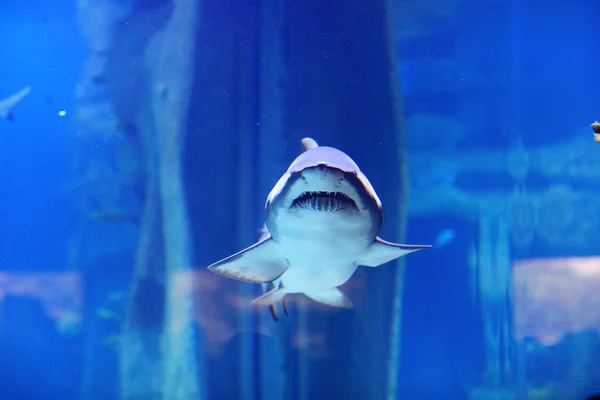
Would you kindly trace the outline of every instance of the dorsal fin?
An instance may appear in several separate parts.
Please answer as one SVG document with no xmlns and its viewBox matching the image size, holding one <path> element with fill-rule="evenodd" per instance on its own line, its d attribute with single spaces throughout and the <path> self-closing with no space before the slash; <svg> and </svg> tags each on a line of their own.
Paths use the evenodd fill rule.
<svg viewBox="0 0 600 400">
<path fill-rule="evenodd" d="M 306 137 L 301 140 L 301 142 L 305 151 L 313 149 L 317 147 L 319 147 L 318 143 L 313 139 L 309 137 Z"/>
</svg>

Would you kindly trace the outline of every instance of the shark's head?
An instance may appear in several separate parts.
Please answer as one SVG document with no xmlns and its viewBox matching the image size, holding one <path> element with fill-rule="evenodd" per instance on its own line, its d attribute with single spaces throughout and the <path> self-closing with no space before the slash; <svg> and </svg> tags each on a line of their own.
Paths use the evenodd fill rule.
<svg viewBox="0 0 600 400">
<path fill-rule="evenodd" d="M 376 267 L 408 254 L 431 246 L 410 245 L 388 242 L 378 237 L 383 219 L 381 203 L 371 184 L 352 159 L 344 153 L 332 147 L 320 147 L 312 138 L 304 138 L 302 142 L 305 151 L 297 157 L 271 191 L 266 202 L 267 216 L 260 240 L 252 246 L 210 265 L 208 269 L 213 272 L 234 279 L 263 284 L 264 294 L 252 302 L 269 306 L 274 319 L 279 319 L 275 304 L 282 301 L 286 316 L 285 295 L 293 293 L 303 293 L 311 299 L 330 306 L 352 308 L 352 302 L 337 288 L 350 278 L 358 266 Z"/>
<path fill-rule="evenodd" d="M 286 172 L 279 180 L 268 196 L 266 203 L 267 217 L 267 226 L 272 236 L 276 238 L 281 229 L 281 225 L 299 219 L 304 219 L 307 224 L 311 224 L 339 222 L 341 217 L 350 230 L 358 228 L 371 240 L 376 236 L 381 227 L 383 217 L 381 203 L 371 184 L 352 159 L 340 150 L 329 147 L 314 147 L 304 152 L 295 159 Z"/>
</svg>

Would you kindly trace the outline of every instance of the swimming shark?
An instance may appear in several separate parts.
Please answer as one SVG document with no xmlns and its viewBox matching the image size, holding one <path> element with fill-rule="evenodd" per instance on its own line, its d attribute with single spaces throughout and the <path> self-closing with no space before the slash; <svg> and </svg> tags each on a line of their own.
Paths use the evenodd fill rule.
<svg viewBox="0 0 600 400">
<path fill-rule="evenodd" d="M 303 138 L 302 142 L 305 150 L 295 159 L 270 192 L 265 203 L 266 217 L 262 236 L 255 244 L 207 267 L 212 272 L 232 279 L 268 285 L 272 288 L 256 299 L 252 300 L 252 304 L 269 306 L 274 318 L 278 319 L 274 305 L 283 302 L 286 315 L 285 295 L 300 293 L 317 302 L 334 307 L 353 308 L 352 301 L 337 288 L 348 281 L 359 266 L 376 267 L 413 252 L 432 247 L 428 245 L 410 245 L 388 242 L 378 237 L 383 221 L 382 204 L 370 182 L 357 165 L 347 154 L 333 147 L 320 146 L 313 138 Z"/>
<path fill-rule="evenodd" d="M 12 121 L 14 118 L 13 110 L 19 102 L 20 103 L 31 91 L 31 87 L 27 86 L 16 93 L 0 101 L 0 118 Z"/>
</svg>

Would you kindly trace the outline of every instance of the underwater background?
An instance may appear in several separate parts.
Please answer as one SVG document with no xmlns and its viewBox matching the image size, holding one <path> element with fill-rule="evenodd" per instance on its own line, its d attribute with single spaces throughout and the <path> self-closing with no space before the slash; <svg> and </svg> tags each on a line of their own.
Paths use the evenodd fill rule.
<svg viewBox="0 0 600 400">
<path fill-rule="evenodd" d="M 110 0 L 0 1 L 0 399 L 171 400 L 236 399 L 244 400 L 397 399 L 580 400 L 600 391 L 600 212 L 600 149 L 590 125 L 600 118 L 599 90 L 598 1 L 486 0 Z M 360 268 L 340 289 L 354 302 L 353 309 L 327 307 L 299 294 L 288 296 L 289 315 L 274 320 L 267 307 L 250 305 L 262 286 L 215 275 L 205 267 L 258 241 L 265 218 L 264 199 L 301 150 L 304 136 L 347 153 L 358 164 L 379 195 L 385 212 L 381 236 L 393 242 L 434 245 L 376 268 Z"/>
</svg>

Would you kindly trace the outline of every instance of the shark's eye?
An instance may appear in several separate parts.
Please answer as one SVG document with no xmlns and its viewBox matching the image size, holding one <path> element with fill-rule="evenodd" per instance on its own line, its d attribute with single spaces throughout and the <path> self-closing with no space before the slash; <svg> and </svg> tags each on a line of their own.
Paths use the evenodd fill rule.
<svg viewBox="0 0 600 400">
<path fill-rule="evenodd" d="M 293 201 L 291 208 L 296 208 L 296 207 L 318 211 L 326 211 L 330 212 L 351 209 L 358 209 L 355 201 L 345 194 L 340 192 L 326 192 L 320 191 L 314 192 L 305 192 L 303 193 Z"/>
</svg>

